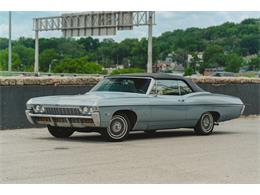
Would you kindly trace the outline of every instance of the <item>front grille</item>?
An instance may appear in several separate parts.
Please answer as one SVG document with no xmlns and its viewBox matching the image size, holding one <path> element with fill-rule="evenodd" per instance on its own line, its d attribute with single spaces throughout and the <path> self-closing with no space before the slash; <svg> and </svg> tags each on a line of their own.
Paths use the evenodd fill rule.
<svg viewBox="0 0 260 195">
<path fill-rule="evenodd" d="M 50 122 L 50 118 L 44 117 L 32 117 L 33 120 L 37 122 Z"/>
<path fill-rule="evenodd" d="M 56 123 L 67 123 L 67 119 L 65 118 L 53 118 L 53 121 Z"/>
<path fill-rule="evenodd" d="M 71 123 L 93 123 L 93 120 L 91 119 L 82 119 L 72 118 L 70 119 L 69 119 Z"/>
<path fill-rule="evenodd" d="M 47 114 L 54 115 L 81 115 L 81 111 L 80 113 L 79 108 L 70 108 L 54 107 L 45 107 L 45 111 L 46 109 L 45 113 Z"/>
</svg>

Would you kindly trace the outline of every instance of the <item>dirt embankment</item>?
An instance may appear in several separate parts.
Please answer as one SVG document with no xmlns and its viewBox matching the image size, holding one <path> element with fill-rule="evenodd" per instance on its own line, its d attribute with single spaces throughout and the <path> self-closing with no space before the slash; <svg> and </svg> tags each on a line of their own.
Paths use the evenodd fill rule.
<svg viewBox="0 0 260 195">
<path fill-rule="evenodd" d="M 70 77 L 51 76 L 35 77 L 31 77 L 17 76 L 15 77 L 0 77 L 0 86 L 21 85 L 94 85 L 98 82 L 104 77 L 102 76 L 92 76 Z M 221 84 L 241 84 L 245 83 L 248 84 L 252 83 L 256 83 L 260 84 L 260 78 L 235 77 L 217 77 L 202 76 L 198 77 L 187 77 L 192 79 L 195 83 Z"/>
</svg>

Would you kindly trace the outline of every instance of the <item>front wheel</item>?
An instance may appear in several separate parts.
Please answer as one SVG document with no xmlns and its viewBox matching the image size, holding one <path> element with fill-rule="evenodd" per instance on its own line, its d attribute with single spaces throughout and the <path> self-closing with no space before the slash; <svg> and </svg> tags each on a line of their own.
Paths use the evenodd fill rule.
<svg viewBox="0 0 260 195">
<path fill-rule="evenodd" d="M 114 115 L 110 121 L 109 126 L 105 129 L 101 133 L 104 138 L 109 141 L 116 142 L 122 141 L 127 138 L 128 135 L 130 130 L 131 125 L 129 119 L 126 115 L 122 114 L 118 114 L 120 115 Z"/>
<path fill-rule="evenodd" d="M 59 127 L 51 126 L 47 126 L 49 133 L 53 136 L 57 138 L 67 138 L 71 136 L 74 132 L 75 131 L 69 128 Z"/>
<path fill-rule="evenodd" d="M 194 129 L 196 134 L 202 135 L 206 135 L 211 134 L 214 128 L 214 119 L 211 113 L 209 112 L 207 112 L 203 114 L 202 115 L 199 120 Z"/>
</svg>

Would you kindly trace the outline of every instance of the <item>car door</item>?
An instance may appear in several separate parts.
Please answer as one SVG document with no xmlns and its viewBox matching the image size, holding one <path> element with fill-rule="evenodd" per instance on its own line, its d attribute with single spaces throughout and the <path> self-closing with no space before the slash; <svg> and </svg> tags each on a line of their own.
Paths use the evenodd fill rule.
<svg viewBox="0 0 260 195">
<path fill-rule="evenodd" d="M 179 80 L 158 80 L 157 79 L 156 84 L 152 90 L 150 95 L 151 115 L 151 119 L 149 124 L 149 128 L 154 129 L 161 129 L 182 127 L 186 118 L 186 107 L 184 106 L 185 102 L 183 98 L 180 93 Z"/>
</svg>

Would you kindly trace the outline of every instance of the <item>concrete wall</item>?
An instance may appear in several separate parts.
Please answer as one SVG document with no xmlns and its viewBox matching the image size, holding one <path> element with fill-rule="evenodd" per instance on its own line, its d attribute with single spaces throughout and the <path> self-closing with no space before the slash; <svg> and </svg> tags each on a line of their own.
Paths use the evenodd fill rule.
<svg viewBox="0 0 260 195">
<path fill-rule="evenodd" d="M 260 84 L 255 83 L 249 84 L 214 84 L 202 83 L 198 83 L 199 86 L 203 89 L 210 92 L 234 96 L 240 98 L 246 106 L 244 113 L 244 115 L 252 115 L 260 114 Z"/>
<path fill-rule="evenodd" d="M 25 84 L 27 83 L 20 84 L 15 81 L 15 82 L 6 81 L 7 84 L 0 83 L 0 129 L 8 129 L 27 128 L 32 127 L 27 120 L 25 114 L 24 115 L 26 101 L 33 97 L 52 95 L 56 95 L 77 94 L 84 93 L 90 90 L 93 85 L 98 81 L 98 79 L 91 82 L 84 80 L 80 80 L 76 81 L 72 79 L 69 83 L 61 81 L 54 81 L 47 80 L 48 83 L 46 85 L 42 85 L 42 83 L 32 84 L 34 83 Z M 256 82 L 248 82 L 244 83 L 234 82 L 222 84 L 219 84 L 219 82 L 213 81 L 197 80 L 195 79 L 199 86 L 207 91 L 235 96 L 239 97 L 246 105 L 246 109 L 244 113 L 245 115 L 254 114 L 260 114 L 260 83 Z M 78 82 L 84 82 L 79 84 Z M 55 84 L 58 82 L 58 85 Z M 73 83 L 71 86 L 71 82 Z"/>
<path fill-rule="evenodd" d="M 90 90 L 93 87 L 88 85 L 86 86 L 51 86 L 27 85 L 25 86 L 0 86 L 0 125 L 0 129 L 8 129 L 27 128 L 32 126 L 27 120 L 25 115 L 25 111 L 26 107 L 25 104 L 29 99 L 33 97 L 53 95 L 64 95 L 77 94 L 84 93 Z"/>
</svg>

